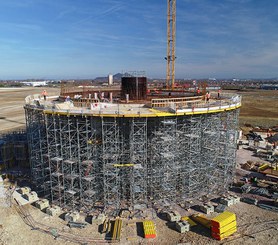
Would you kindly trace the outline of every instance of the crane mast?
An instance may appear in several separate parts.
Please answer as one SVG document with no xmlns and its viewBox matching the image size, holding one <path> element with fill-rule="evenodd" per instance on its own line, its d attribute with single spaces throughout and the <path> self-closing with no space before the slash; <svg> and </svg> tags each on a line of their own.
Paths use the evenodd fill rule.
<svg viewBox="0 0 278 245">
<path fill-rule="evenodd" d="M 175 61 L 176 57 L 175 54 L 176 34 L 176 0 L 166 0 L 168 1 L 167 12 L 167 55 L 165 58 L 167 61 L 167 68 L 166 74 L 167 72 L 166 79 L 166 86 L 168 90 L 170 88 L 174 89 L 175 81 Z"/>
</svg>

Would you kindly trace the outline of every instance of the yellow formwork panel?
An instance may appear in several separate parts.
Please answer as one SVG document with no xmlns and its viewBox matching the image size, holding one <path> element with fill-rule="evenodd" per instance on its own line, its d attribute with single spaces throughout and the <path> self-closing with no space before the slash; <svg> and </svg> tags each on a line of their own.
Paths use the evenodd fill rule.
<svg viewBox="0 0 278 245">
<path fill-rule="evenodd" d="M 211 226 L 211 220 L 204 216 L 205 215 L 199 214 L 195 214 L 197 215 L 193 215 L 192 214 L 191 219 L 204 226 L 208 228 L 212 227 Z"/>
<path fill-rule="evenodd" d="M 191 226 L 195 226 L 198 224 L 196 223 L 191 219 L 187 216 L 185 216 L 180 219 L 183 221 L 187 221 L 190 225 Z"/>
<path fill-rule="evenodd" d="M 226 232 L 234 228 L 236 228 L 236 224 L 237 226 L 236 220 L 235 220 L 230 223 L 222 227 L 221 228 L 212 226 L 211 228 L 213 233 L 216 233 L 221 234 Z"/>
<path fill-rule="evenodd" d="M 114 167 L 132 167 L 135 165 L 131 163 L 126 163 L 128 164 L 113 164 Z"/>
<path fill-rule="evenodd" d="M 155 226 L 153 221 L 147 220 L 145 221 L 143 221 L 143 227 L 145 238 L 155 238 L 156 236 L 156 231 Z"/>
<path fill-rule="evenodd" d="M 235 228 L 231 229 L 228 231 L 224 233 L 220 234 L 216 233 L 212 233 L 212 237 L 218 240 L 223 240 L 223 239 L 228 237 L 233 234 L 237 231 L 237 230 L 236 226 Z"/>
<path fill-rule="evenodd" d="M 120 219 L 116 219 L 114 225 L 112 236 L 112 240 L 120 240 L 121 232 L 122 224 L 122 220 Z"/>
<path fill-rule="evenodd" d="M 226 211 L 222 213 L 211 220 L 211 225 L 218 228 L 221 228 L 230 223 L 236 220 L 236 215 L 233 213 Z"/>
<path fill-rule="evenodd" d="M 269 166 L 266 162 L 265 164 L 264 164 L 259 167 L 258 168 L 259 171 L 263 171 L 267 169 Z"/>
</svg>

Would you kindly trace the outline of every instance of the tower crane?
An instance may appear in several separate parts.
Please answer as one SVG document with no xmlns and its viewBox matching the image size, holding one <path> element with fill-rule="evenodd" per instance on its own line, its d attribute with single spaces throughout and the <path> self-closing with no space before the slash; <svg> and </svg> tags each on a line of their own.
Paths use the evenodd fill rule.
<svg viewBox="0 0 278 245">
<path fill-rule="evenodd" d="M 171 88 L 174 89 L 175 81 L 175 61 L 176 57 L 175 54 L 176 34 L 176 0 L 166 0 L 168 1 L 167 12 L 167 55 L 165 58 L 167 62 L 166 75 L 166 85 L 167 89 Z"/>
</svg>

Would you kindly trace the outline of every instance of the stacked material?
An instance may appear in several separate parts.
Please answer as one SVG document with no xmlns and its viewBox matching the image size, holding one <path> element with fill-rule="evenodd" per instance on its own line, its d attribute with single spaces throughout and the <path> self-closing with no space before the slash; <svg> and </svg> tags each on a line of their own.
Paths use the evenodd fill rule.
<svg viewBox="0 0 278 245">
<path fill-rule="evenodd" d="M 207 228 L 210 228 L 211 226 L 211 220 L 205 216 L 201 214 L 193 214 L 191 217 L 191 219 L 198 223 Z"/>
<path fill-rule="evenodd" d="M 231 235 L 237 231 L 236 220 L 236 215 L 233 213 L 226 211 L 225 211 L 211 220 L 211 227 L 212 237 L 218 240 L 221 240 Z"/>
<path fill-rule="evenodd" d="M 113 231 L 112 236 L 112 240 L 117 240 L 119 241 L 121 236 L 122 220 L 117 218 L 114 223 Z"/>
<path fill-rule="evenodd" d="M 143 221 L 143 226 L 144 234 L 145 238 L 155 238 L 156 236 L 156 231 L 155 226 L 153 222 L 154 221 L 145 220 L 147 221 Z"/>
</svg>

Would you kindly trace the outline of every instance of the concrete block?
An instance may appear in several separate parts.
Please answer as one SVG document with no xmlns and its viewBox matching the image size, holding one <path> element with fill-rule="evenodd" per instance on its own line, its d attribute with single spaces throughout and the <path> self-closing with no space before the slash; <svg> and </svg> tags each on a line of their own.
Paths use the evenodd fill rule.
<svg viewBox="0 0 278 245">
<path fill-rule="evenodd" d="M 232 200 L 233 200 L 233 204 L 236 204 L 240 202 L 240 197 L 236 196 L 231 196 Z"/>
<path fill-rule="evenodd" d="M 225 210 L 227 206 L 222 204 L 218 204 L 218 205 L 215 209 L 216 212 L 219 213 L 223 213 Z"/>
<path fill-rule="evenodd" d="M 32 202 L 39 200 L 38 199 L 37 193 L 33 191 L 29 193 L 27 193 L 22 195 L 24 199 L 25 198 L 27 201 Z"/>
<path fill-rule="evenodd" d="M 36 207 L 41 210 L 45 209 L 49 207 L 49 201 L 47 199 L 43 199 L 38 201 L 35 203 L 35 205 Z"/>
<path fill-rule="evenodd" d="M 65 216 L 65 221 L 70 222 L 76 222 L 79 218 L 80 217 L 79 212 L 73 212 L 71 213 L 67 213 Z"/>
<path fill-rule="evenodd" d="M 171 212 L 167 212 L 166 215 L 167 219 L 171 222 L 179 221 L 181 219 L 181 215 L 176 211 L 169 211 Z"/>
<path fill-rule="evenodd" d="M 220 198 L 220 203 L 229 207 L 230 206 L 234 204 L 234 202 L 233 198 L 229 197 L 225 197 L 227 198 Z"/>
<path fill-rule="evenodd" d="M 100 215 L 96 215 L 92 216 L 91 220 L 91 224 L 102 224 L 106 218 L 105 214 L 98 214 Z"/>
<path fill-rule="evenodd" d="M 175 225 L 176 229 L 181 233 L 184 233 L 190 230 L 190 226 L 189 222 L 185 221 L 178 221 L 180 222 L 176 222 Z"/>
<path fill-rule="evenodd" d="M 46 214 L 50 215 L 51 216 L 56 216 L 60 214 L 61 212 L 61 208 L 59 206 L 55 206 L 53 205 L 52 207 L 48 207 L 46 210 Z"/>
<path fill-rule="evenodd" d="M 19 189 L 18 192 L 23 195 L 31 192 L 31 188 L 29 187 L 23 187 Z"/>
<path fill-rule="evenodd" d="M 205 205 L 201 205 L 199 206 L 201 211 L 205 213 L 205 214 L 209 214 L 214 212 L 214 206 L 210 204 L 203 204 Z"/>
</svg>

